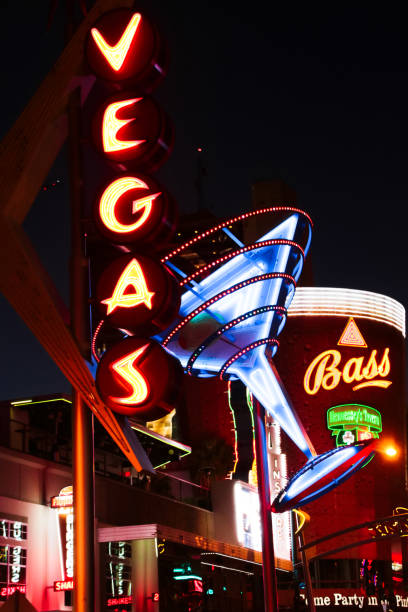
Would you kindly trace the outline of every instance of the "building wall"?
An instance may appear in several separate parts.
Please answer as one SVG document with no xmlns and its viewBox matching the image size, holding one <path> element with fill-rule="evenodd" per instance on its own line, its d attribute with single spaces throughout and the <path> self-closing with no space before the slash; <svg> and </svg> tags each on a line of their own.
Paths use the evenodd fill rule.
<svg viewBox="0 0 408 612">
<path fill-rule="evenodd" d="M 286 326 L 281 336 L 281 346 L 274 361 L 288 393 L 317 452 L 322 453 L 336 447 L 336 438 L 327 426 L 327 412 L 330 407 L 351 403 L 367 405 L 379 411 L 382 417 L 381 439 L 397 447 L 399 453 L 395 460 L 390 460 L 378 452 L 370 463 L 341 486 L 305 507 L 312 517 L 306 536 L 309 541 L 359 523 L 390 515 L 396 506 L 407 506 L 407 495 L 405 487 L 405 389 L 404 338 L 401 332 L 390 324 L 355 316 L 355 322 L 367 346 L 343 346 L 338 344 L 352 312 L 341 316 L 314 316 L 308 315 L 289 316 Z M 337 350 L 342 357 L 337 369 L 342 370 L 351 358 L 355 364 L 348 369 L 351 375 L 357 366 L 358 360 L 362 359 L 362 369 L 367 366 L 372 350 L 378 364 L 389 348 L 390 373 L 385 377 L 378 376 L 374 379 L 391 382 L 388 387 L 369 386 L 355 389 L 358 383 L 368 379 L 346 383 L 342 377 L 335 387 L 328 373 L 325 384 L 333 389 L 326 389 L 322 386 L 314 393 L 307 393 L 305 387 L 305 375 L 310 365 L 317 356 L 327 350 Z M 388 555 L 387 548 L 371 546 L 351 549 L 340 556 L 353 557 L 376 556 L 384 558 Z M 305 458 L 291 442 L 287 440 L 289 474 L 293 474 L 305 462 Z M 317 365 L 309 383 L 309 390 L 315 391 L 314 383 Z M 365 537 L 371 537 L 366 529 Z M 340 543 L 347 541 L 346 535 Z"/>
</svg>

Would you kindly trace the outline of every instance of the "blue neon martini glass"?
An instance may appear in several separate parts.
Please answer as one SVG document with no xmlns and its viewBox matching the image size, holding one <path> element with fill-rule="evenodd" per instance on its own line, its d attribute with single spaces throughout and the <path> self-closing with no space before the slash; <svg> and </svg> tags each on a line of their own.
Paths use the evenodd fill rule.
<svg viewBox="0 0 408 612">
<path fill-rule="evenodd" d="M 288 309 L 311 241 L 311 220 L 304 212 L 292 207 L 272 207 L 237 217 L 219 225 L 192 239 L 161 260 L 177 274 L 183 291 L 179 318 L 159 338 L 163 345 L 178 358 L 188 373 L 201 377 L 218 375 L 227 379 L 240 379 L 269 414 L 274 418 L 307 458 L 306 464 L 291 479 L 272 504 L 271 510 L 279 512 L 303 505 L 342 483 L 371 459 L 375 449 L 372 443 L 357 444 L 337 449 L 317 456 L 300 420 L 285 391 L 271 359 L 279 346 L 278 337 L 284 326 Z M 199 252 L 202 242 L 223 243 L 216 236 L 222 231 L 232 242 L 217 258 L 190 272 L 183 270 L 193 254 Z M 257 214 L 263 217 L 263 228 L 267 222 L 273 227 L 253 242 L 243 242 L 230 230 Z"/>
<path fill-rule="evenodd" d="M 293 297 L 295 289 L 311 239 L 311 223 L 309 217 L 300 210 L 289 207 L 276 207 L 256 212 L 269 221 L 274 219 L 277 223 L 266 233 L 253 242 L 243 243 L 229 230 L 250 215 L 243 215 L 204 233 L 171 254 L 163 260 L 179 277 L 183 291 L 179 319 L 160 338 L 164 346 L 177 357 L 188 373 L 201 377 L 218 375 L 222 378 L 240 379 L 309 459 L 315 454 L 311 443 L 286 394 L 270 361 L 279 346 L 278 337 L 285 324 L 287 309 Z M 219 257 L 189 274 L 182 271 L 183 256 L 188 250 L 199 249 L 200 241 L 209 240 L 218 232 L 225 232 L 231 241 L 231 247 Z"/>
</svg>

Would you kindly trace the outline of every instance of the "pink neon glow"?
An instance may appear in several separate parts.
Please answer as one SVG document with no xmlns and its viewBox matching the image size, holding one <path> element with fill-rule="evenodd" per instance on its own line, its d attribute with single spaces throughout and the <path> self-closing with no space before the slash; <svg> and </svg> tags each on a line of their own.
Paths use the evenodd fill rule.
<svg viewBox="0 0 408 612">
<path fill-rule="evenodd" d="M 134 118 L 126 119 L 119 119 L 117 116 L 118 111 L 128 107 L 142 100 L 142 98 L 134 98 L 132 99 L 122 100 L 108 105 L 104 113 L 102 123 L 102 140 L 104 153 L 115 152 L 137 147 L 146 140 L 134 140 L 125 141 L 118 139 L 117 134 L 120 129 L 134 120 Z"/>
<path fill-rule="evenodd" d="M 117 72 L 121 69 L 128 54 L 131 45 L 134 39 L 140 23 L 141 19 L 140 13 L 134 13 L 120 39 L 115 45 L 110 45 L 96 27 L 91 29 L 91 34 L 97 46 L 102 54 L 113 70 Z"/>
<path fill-rule="evenodd" d="M 95 330 L 92 340 L 91 347 L 92 353 L 96 361 L 99 362 L 100 360 L 96 352 L 96 340 L 99 333 L 104 323 L 104 320 L 101 320 L 98 324 Z"/>
</svg>

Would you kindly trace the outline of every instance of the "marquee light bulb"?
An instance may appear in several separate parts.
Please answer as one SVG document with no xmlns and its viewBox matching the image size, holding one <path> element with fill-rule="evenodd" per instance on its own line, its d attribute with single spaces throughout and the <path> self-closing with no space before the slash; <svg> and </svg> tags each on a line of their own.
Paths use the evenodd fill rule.
<svg viewBox="0 0 408 612">
<path fill-rule="evenodd" d="M 106 60 L 112 68 L 117 72 L 121 69 L 128 54 L 131 45 L 134 39 L 140 23 L 141 21 L 141 17 L 140 13 L 135 13 L 131 18 L 125 30 L 116 45 L 110 45 L 96 27 L 91 29 L 91 34 L 97 46 Z"/>
<path fill-rule="evenodd" d="M 103 150 L 108 153 L 113 152 L 120 151 L 136 147 L 146 141 L 144 140 L 132 140 L 126 141 L 120 140 L 117 136 L 118 131 L 123 127 L 134 120 L 134 118 L 126 119 L 119 119 L 117 116 L 118 111 L 128 107 L 140 101 L 143 98 L 131 98 L 133 99 L 122 100 L 108 105 L 104 113 L 102 123 L 102 136 Z"/>
<path fill-rule="evenodd" d="M 116 207 L 120 198 L 128 192 L 134 189 L 148 189 L 148 185 L 140 179 L 130 176 L 126 176 L 115 180 L 106 188 L 101 197 L 99 205 L 99 212 L 100 218 L 105 227 L 111 231 L 118 234 L 128 234 L 138 229 L 144 224 L 151 214 L 153 202 L 157 197 L 161 195 L 161 192 L 155 193 L 133 201 L 132 206 L 132 213 L 138 212 L 142 212 L 140 218 L 133 223 L 127 224 L 123 224 L 117 219 L 116 212 Z"/>
<path fill-rule="evenodd" d="M 386 448 L 384 452 L 389 457 L 394 457 L 396 456 L 398 452 L 396 448 L 391 446 L 390 446 Z"/>
<path fill-rule="evenodd" d="M 131 353 L 126 355 L 112 364 L 112 368 L 119 376 L 122 379 L 131 386 L 132 390 L 131 394 L 126 397 L 111 397 L 110 399 L 114 402 L 127 405 L 131 405 L 140 404 L 145 401 L 149 393 L 149 388 L 146 380 L 141 371 L 137 368 L 134 365 L 136 361 L 144 352 L 148 346 L 147 344 Z"/>
</svg>

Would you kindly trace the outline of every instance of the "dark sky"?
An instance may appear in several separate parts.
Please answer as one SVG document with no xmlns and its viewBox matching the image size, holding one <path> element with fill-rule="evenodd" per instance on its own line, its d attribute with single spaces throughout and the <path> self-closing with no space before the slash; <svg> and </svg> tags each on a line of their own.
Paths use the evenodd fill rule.
<svg viewBox="0 0 408 612">
<path fill-rule="evenodd" d="M 406 304 L 408 295 L 405 277 L 408 124 L 407 45 L 406 23 L 402 9 L 340 7 L 329 4 L 319 10 L 311 4 L 285 3 L 285 7 L 257 2 L 247 4 L 203 2 L 171 2 L 154 0 L 137 5 L 143 10 L 145 5 L 167 39 L 172 56 L 169 74 L 155 94 L 174 121 L 176 132 L 175 151 L 158 175 L 175 197 L 182 212 L 193 212 L 198 204 L 194 188 L 197 146 L 204 147 L 207 169 L 206 202 L 213 212 L 221 216 L 237 214 L 250 207 L 250 187 L 253 180 L 281 178 L 298 192 L 298 205 L 310 213 L 314 221 L 313 256 L 316 284 L 369 290 L 384 293 Z M 2 137 L 24 107 L 63 48 L 64 2 L 60 1 L 50 32 L 46 30 L 48 3 L 24 0 L 2 4 L 2 107 L 0 131 Z M 67 382 L 1 295 L 0 300 L 2 350 L 0 356 L 0 399 L 69 390 Z M 55 187 L 41 192 L 24 225 L 64 298 L 68 299 L 67 277 L 69 234 L 68 175 L 63 151 L 46 182 L 61 181 Z"/>
</svg>

